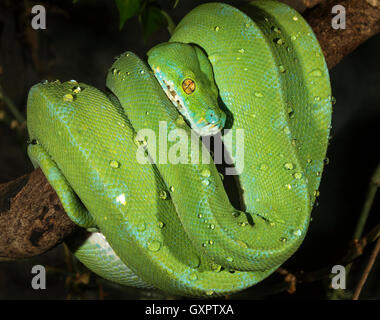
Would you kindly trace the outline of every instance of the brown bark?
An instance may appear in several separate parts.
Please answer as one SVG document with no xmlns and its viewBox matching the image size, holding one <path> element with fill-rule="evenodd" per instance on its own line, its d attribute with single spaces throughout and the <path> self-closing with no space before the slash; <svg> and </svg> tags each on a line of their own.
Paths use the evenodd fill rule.
<svg viewBox="0 0 380 320">
<path fill-rule="evenodd" d="M 0 184 L 0 258 L 15 259 L 30 257 L 41 254 L 62 242 L 64 238 L 73 232 L 76 228 L 75 224 L 69 219 L 64 210 L 57 195 L 39 168 L 33 172 L 5 184 Z"/>
<path fill-rule="evenodd" d="M 0 184 L 0 258 L 16 259 L 29 257 L 40 254 L 59 244 L 77 228 L 70 220 L 65 213 L 56 194 L 44 176 L 41 170 L 37 170 L 32 173 L 7 183 Z M 372 36 L 380 32 L 380 0 L 329 0 L 319 4 L 314 8 L 305 13 L 305 17 L 318 37 L 328 65 L 329 69 L 336 65 L 343 58 Z M 346 9 L 346 30 L 334 30 L 331 26 L 331 20 L 333 16 L 330 9 L 337 4 L 342 4 Z"/>
<path fill-rule="evenodd" d="M 319 41 L 325 56 L 327 64 L 330 69 L 340 62 L 343 58 L 353 51 L 361 44 L 374 35 L 380 32 L 380 0 L 327 0 L 317 6 L 304 14 L 305 18 L 313 29 Z M 336 30 L 331 27 L 331 19 L 335 15 L 331 13 L 333 5 L 342 5 L 346 11 L 346 29 L 340 29 Z"/>
</svg>

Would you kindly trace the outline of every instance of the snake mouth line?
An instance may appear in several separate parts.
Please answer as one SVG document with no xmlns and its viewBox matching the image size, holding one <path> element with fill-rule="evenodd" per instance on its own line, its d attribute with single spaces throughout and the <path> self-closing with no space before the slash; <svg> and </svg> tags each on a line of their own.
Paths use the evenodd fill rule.
<svg viewBox="0 0 380 320">
<path fill-rule="evenodd" d="M 182 114 L 182 110 L 185 110 L 185 106 L 183 101 L 177 93 L 174 88 L 173 84 L 168 81 L 162 80 L 165 86 L 166 87 L 163 87 L 166 94 L 171 101 L 177 108 Z"/>
</svg>

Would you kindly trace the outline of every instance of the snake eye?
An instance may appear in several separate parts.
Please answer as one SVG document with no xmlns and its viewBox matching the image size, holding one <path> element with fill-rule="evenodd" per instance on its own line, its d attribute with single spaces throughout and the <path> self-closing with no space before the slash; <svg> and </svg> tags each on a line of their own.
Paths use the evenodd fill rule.
<svg viewBox="0 0 380 320">
<path fill-rule="evenodd" d="M 182 88 L 186 94 L 190 95 L 191 94 L 195 91 L 196 85 L 195 87 L 195 82 L 191 79 L 188 78 L 184 80 L 182 84 Z"/>
</svg>

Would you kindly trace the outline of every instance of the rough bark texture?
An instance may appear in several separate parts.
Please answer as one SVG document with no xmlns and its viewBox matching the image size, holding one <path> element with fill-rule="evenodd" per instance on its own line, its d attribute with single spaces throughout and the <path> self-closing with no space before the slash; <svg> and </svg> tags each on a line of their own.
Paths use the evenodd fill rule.
<svg viewBox="0 0 380 320">
<path fill-rule="evenodd" d="M 357 48 L 361 44 L 374 35 L 380 32 L 380 0 L 328 0 L 318 5 L 308 12 L 305 12 L 304 16 L 313 29 L 319 41 L 326 58 L 327 64 L 330 69 L 340 62 L 346 56 Z M 333 5 L 342 5 L 346 11 L 346 29 L 333 29 L 331 25 L 331 19 L 335 14 L 331 14 Z"/>
<path fill-rule="evenodd" d="M 15 259 L 24 258 L 38 255 L 52 248 L 63 241 L 64 238 L 73 232 L 76 228 L 75 224 L 69 219 L 64 210 L 57 195 L 45 177 L 40 169 L 10 182 L 4 184 L 0 184 L 0 258 Z"/>
<path fill-rule="evenodd" d="M 25 258 L 41 254 L 59 244 L 67 237 L 73 233 L 77 228 L 66 215 L 55 192 L 44 176 L 41 170 L 37 170 L 29 174 L 7 183 L 0 185 L 0 259 L 14 259 Z M 312 27 L 317 36 L 323 50 L 329 69 L 336 65 L 343 58 L 372 36 L 380 32 L 380 0 L 351 0 L 337 1 L 329 0 L 320 4 L 304 14 L 306 19 Z M 346 9 L 346 30 L 334 30 L 331 26 L 331 20 L 333 16 L 331 12 L 332 6 L 342 4 Z"/>
</svg>

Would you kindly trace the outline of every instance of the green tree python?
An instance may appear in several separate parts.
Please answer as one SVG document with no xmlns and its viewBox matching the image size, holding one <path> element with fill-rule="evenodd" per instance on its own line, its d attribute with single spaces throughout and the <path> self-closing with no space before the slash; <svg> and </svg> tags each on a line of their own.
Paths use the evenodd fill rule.
<svg viewBox="0 0 380 320">
<path fill-rule="evenodd" d="M 246 5 L 239 10 L 223 3 L 208 3 L 195 8 L 183 18 L 167 43 L 157 45 L 148 52 L 147 64 L 130 51 L 118 57 L 108 72 L 105 92 L 73 80 L 62 83 L 58 81 L 39 83 L 32 87 L 28 97 L 27 120 L 30 139 L 28 153 L 34 165 L 41 168 L 58 195 L 69 217 L 78 225 L 93 231 L 87 239 L 71 247 L 77 258 L 100 276 L 123 285 L 158 288 L 174 294 L 193 296 L 215 296 L 233 293 L 253 285 L 267 277 L 297 250 L 306 234 L 314 201 L 317 195 L 329 137 L 331 116 L 331 92 L 328 72 L 322 52 L 314 33 L 298 12 L 280 2 L 259 0 Z M 220 134 L 226 151 L 234 160 L 232 168 L 237 174 L 237 189 L 242 201 L 240 209 L 232 206 L 214 161 L 200 161 L 198 151 L 190 144 L 204 137 Z M 172 152 L 177 163 L 166 160 L 165 151 Z M 166 150 L 157 138 L 168 135 Z M 238 130 L 243 130 L 243 141 L 236 143 Z M 176 131 L 186 133 L 179 148 L 180 134 L 171 134 Z M 142 134 L 143 130 L 155 133 L 155 137 Z M 202 155 L 210 152 L 201 146 Z"/>
</svg>

